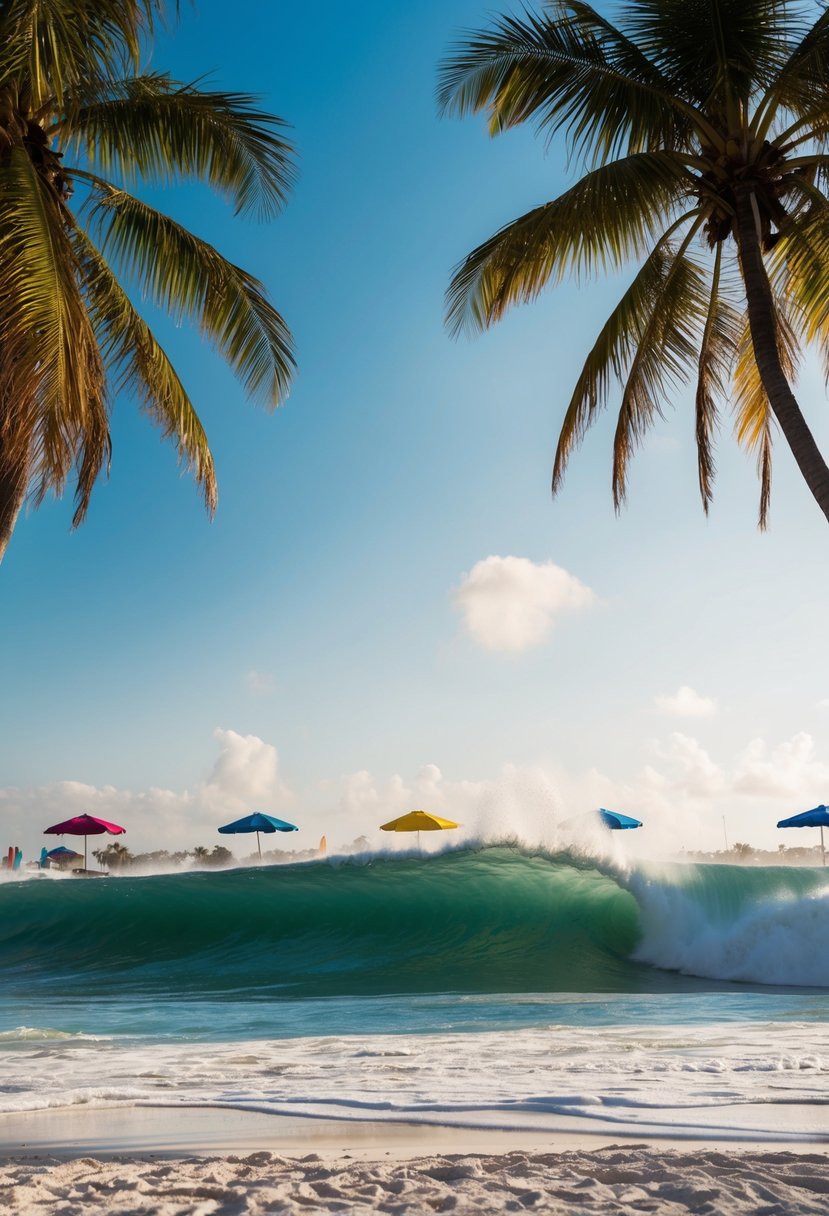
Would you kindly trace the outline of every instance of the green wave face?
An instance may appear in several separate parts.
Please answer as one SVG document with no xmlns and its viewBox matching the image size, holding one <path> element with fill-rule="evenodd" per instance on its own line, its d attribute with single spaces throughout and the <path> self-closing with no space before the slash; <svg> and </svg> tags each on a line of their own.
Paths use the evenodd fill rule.
<svg viewBox="0 0 829 1216">
<path fill-rule="evenodd" d="M 691 931 L 723 939 L 757 909 L 810 901 L 823 880 L 812 871 L 735 871 L 730 867 L 675 867 L 618 877 L 584 860 L 503 846 L 459 850 L 423 857 L 335 860 L 256 869 L 84 882 L 79 880 L 10 882 L 0 885 L 0 971 L 8 991 L 169 994 L 271 993 L 289 996 L 423 992 L 643 992 L 674 989 L 684 981 L 661 967 L 713 975 L 669 954 Z"/>
<path fill-rule="evenodd" d="M 634 897 L 597 871 L 510 849 L 493 848 L 418 858 L 356 860 L 134 879 L 15 883 L 0 888 L 0 968 L 9 982 L 61 986 L 157 988 L 164 991 L 279 990 L 291 996 L 332 993 L 374 994 L 383 992 L 629 990 L 631 973 L 648 970 L 626 962 L 640 935 Z"/>
</svg>

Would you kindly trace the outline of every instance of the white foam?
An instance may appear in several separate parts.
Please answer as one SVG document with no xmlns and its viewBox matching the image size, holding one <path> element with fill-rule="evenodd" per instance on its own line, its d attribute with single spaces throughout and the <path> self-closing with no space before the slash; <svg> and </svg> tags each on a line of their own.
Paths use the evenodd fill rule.
<svg viewBox="0 0 829 1216">
<path fill-rule="evenodd" d="M 78 1041 L 17 1044 L 12 1058 L 0 1050 L 0 1067 L 20 1083 L 0 1090 L 0 1111 L 23 1111 L 75 1105 L 139 1104 L 224 1107 L 285 1115 L 304 1115 L 351 1120 L 386 1119 L 445 1125 L 545 1131 L 565 1121 L 607 1124 L 644 1133 L 664 1124 L 681 1133 L 754 1138 L 782 1131 L 796 1139 L 812 1137 L 817 1126 L 829 1131 L 829 1028 L 824 1024 L 730 1023 L 695 1027 L 618 1027 L 582 1028 L 563 1025 L 480 1034 L 380 1035 L 214 1043 L 136 1043 L 110 1039 L 92 1050 Z"/>
<path fill-rule="evenodd" d="M 658 883 L 633 870 L 624 881 L 639 902 L 643 935 L 634 957 L 660 967 L 712 979 L 808 987 L 829 987 L 829 888 L 805 896 L 783 895 L 752 903 L 726 923 L 716 920 L 694 894 L 668 882 Z"/>
</svg>

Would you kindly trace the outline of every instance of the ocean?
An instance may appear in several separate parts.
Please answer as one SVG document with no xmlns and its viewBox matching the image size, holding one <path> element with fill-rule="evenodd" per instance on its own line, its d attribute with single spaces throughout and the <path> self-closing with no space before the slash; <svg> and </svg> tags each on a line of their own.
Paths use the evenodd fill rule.
<svg viewBox="0 0 829 1216">
<path fill-rule="evenodd" d="M 500 842 L 428 852 L 335 857 L 300 863 L 88 881 L 52 876 L 7 877 L 0 885 L 0 1113 L 84 1105 L 202 1106 L 351 1120 L 388 1119 L 460 1127 L 578 1130 L 734 1140 L 829 1140 L 829 881 L 824 869 L 621 861 Z"/>
</svg>

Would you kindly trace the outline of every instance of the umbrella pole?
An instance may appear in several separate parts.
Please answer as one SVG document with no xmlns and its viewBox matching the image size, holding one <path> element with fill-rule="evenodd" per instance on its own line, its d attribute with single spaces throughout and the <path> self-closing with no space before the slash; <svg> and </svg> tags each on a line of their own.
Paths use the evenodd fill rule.
<svg viewBox="0 0 829 1216">
<path fill-rule="evenodd" d="M 88 838 L 85 834 L 84 839 L 84 869 L 86 872 L 87 866 L 87 846 Z"/>
<path fill-rule="evenodd" d="M 825 868 L 826 865 L 826 852 L 824 842 L 824 832 L 823 825 L 821 825 L 820 830 L 821 837 L 821 841 L 822 863 Z"/>
<path fill-rule="evenodd" d="M 261 850 L 260 836 L 258 830 L 256 833 L 259 859 L 261 860 L 262 855 Z"/>
</svg>

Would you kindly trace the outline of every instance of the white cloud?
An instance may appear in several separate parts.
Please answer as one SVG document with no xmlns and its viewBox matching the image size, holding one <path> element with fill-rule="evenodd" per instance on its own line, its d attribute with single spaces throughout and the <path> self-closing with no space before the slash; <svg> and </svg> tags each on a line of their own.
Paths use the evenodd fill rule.
<svg viewBox="0 0 829 1216">
<path fill-rule="evenodd" d="M 378 813 L 381 801 L 387 801 L 376 786 L 375 780 L 369 770 L 359 770 L 340 779 L 338 792 L 332 783 L 325 783 L 337 799 L 340 807 L 348 816 Z"/>
<path fill-rule="evenodd" d="M 246 673 L 245 682 L 249 692 L 255 696 L 269 696 L 274 690 L 274 680 L 272 674 L 253 669 Z"/>
<path fill-rule="evenodd" d="M 0 841 L 21 844 L 28 858 L 40 851 L 43 829 L 51 824 L 84 812 L 127 827 L 126 844 L 136 853 L 165 847 L 172 851 L 223 842 L 215 833 L 218 826 L 251 810 L 276 811 L 292 801 L 292 794 L 280 779 L 277 749 L 254 735 L 243 736 L 232 730 L 217 729 L 214 734 L 220 750 L 208 779 L 189 790 L 177 791 L 154 787 L 139 792 L 107 785 L 98 787 L 71 779 L 28 789 L 0 788 Z"/>
<path fill-rule="evenodd" d="M 755 739 L 734 754 L 715 757 L 691 735 L 675 732 L 650 744 L 648 760 L 626 774 L 574 770 L 554 761 L 537 765 L 504 764 L 494 775 L 482 778 L 449 779 L 436 765 L 428 764 L 412 777 L 377 778 L 365 769 L 319 785 L 317 798 L 303 798 L 303 807 L 317 804 L 317 822 L 327 826 L 329 844 L 334 847 L 364 833 L 373 848 L 406 848 L 412 843 L 405 838 L 379 833 L 379 824 L 420 806 L 463 824 L 463 832 L 423 837 L 422 846 L 433 848 L 466 838 L 514 838 L 559 847 L 559 824 L 603 805 L 644 820 L 645 830 L 612 836 L 605 844 L 627 857 L 674 855 L 680 850 L 720 850 L 723 846 L 723 818 L 731 843 L 740 840 L 774 850 L 778 844 L 808 843 L 776 829 L 777 819 L 825 800 L 829 785 L 829 765 L 819 759 L 813 738 L 802 733 L 772 745 Z"/>
<path fill-rule="evenodd" d="M 770 749 L 763 739 L 752 740 L 737 759 L 735 773 L 735 789 L 740 793 L 766 799 L 786 798 L 793 802 L 803 803 L 802 810 L 825 800 L 829 789 L 829 764 L 817 758 L 814 741 L 810 735 L 802 732 Z"/>
<path fill-rule="evenodd" d="M 571 769 L 553 759 L 537 765 L 504 764 L 492 775 L 451 778 L 430 762 L 411 775 L 377 776 L 364 769 L 314 783 L 295 796 L 282 781 L 277 748 L 257 737 L 222 728 L 213 732 L 219 751 L 208 778 L 183 791 L 153 787 L 136 791 L 69 780 L 27 789 L 0 788 L 0 846 L 20 844 L 27 859 L 39 853 L 45 826 L 84 811 L 126 826 L 126 843 L 135 853 L 163 847 L 173 850 L 228 842 L 215 834 L 218 826 L 255 808 L 279 814 L 288 803 L 300 805 L 287 816 L 302 829 L 287 847 L 307 848 L 325 833 L 332 851 L 363 835 L 374 849 L 409 847 L 410 839 L 380 833 L 379 824 L 419 806 L 463 824 L 460 832 L 423 838 L 424 848 L 471 839 L 511 838 L 558 847 L 558 824 L 601 805 L 642 818 L 647 830 L 624 835 L 624 855 L 722 847 L 723 816 L 727 818 L 729 838 L 773 848 L 786 836 L 775 829 L 777 819 L 825 800 L 829 786 L 829 765 L 819 757 L 813 738 L 803 733 L 773 744 L 757 738 L 730 756 L 713 756 L 694 737 L 678 732 L 652 743 L 645 763 L 621 773 Z M 240 858 L 251 852 L 245 837 L 229 843 Z"/>
<path fill-rule="evenodd" d="M 562 814 L 556 773 L 540 768 L 507 765 L 493 778 L 452 780 L 446 778 L 435 764 L 426 764 L 410 781 L 397 774 L 386 780 L 377 779 L 365 769 L 320 784 L 325 800 L 335 804 L 342 840 L 358 834 L 369 835 L 375 847 L 392 848 L 412 845 L 409 837 L 379 834 L 380 824 L 410 810 L 422 808 L 460 823 L 462 831 L 447 838 L 438 832 L 422 838 L 423 847 L 439 845 L 465 838 L 498 838 L 515 837 L 554 842 L 556 823 Z"/>
<path fill-rule="evenodd" d="M 560 613 L 588 608 L 595 600 L 594 592 L 554 562 L 535 563 L 525 558 L 493 555 L 479 562 L 465 575 L 453 593 L 453 601 L 462 613 L 465 627 L 475 642 L 485 649 L 495 651 L 521 652 L 544 641 Z"/>
<path fill-rule="evenodd" d="M 675 694 L 668 696 L 659 696 L 655 697 L 655 703 L 660 712 L 670 716 L 692 718 L 705 718 L 714 716 L 717 712 L 717 704 L 715 700 L 702 696 L 689 686 L 682 684 Z"/>
<path fill-rule="evenodd" d="M 207 783 L 201 789 L 202 800 L 209 805 L 224 806 L 242 806 L 252 803 L 258 804 L 256 809 L 265 809 L 264 804 L 272 805 L 290 800 L 289 792 L 280 780 L 277 748 L 254 735 L 243 736 L 232 730 L 215 729 L 214 737 L 220 744 L 220 752 Z"/>
<path fill-rule="evenodd" d="M 666 745 L 654 744 L 654 752 L 663 763 L 663 774 L 666 788 L 674 797 L 678 794 L 694 799 L 708 799 L 727 794 L 731 783 L 719 765 L 715 763 L 698 741 L 678 731 L 670 736 Z"/>
</svg>

